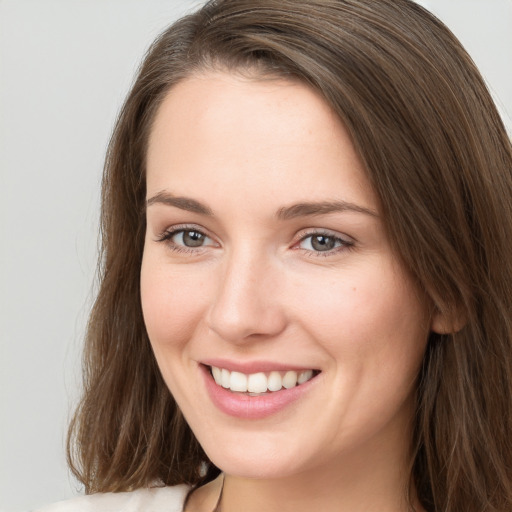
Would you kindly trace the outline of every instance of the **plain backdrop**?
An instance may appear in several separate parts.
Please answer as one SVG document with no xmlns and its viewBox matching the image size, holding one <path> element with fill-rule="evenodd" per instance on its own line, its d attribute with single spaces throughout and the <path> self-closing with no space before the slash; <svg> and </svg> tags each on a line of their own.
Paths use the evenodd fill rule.
<svg viewBox="0 0 512 512">
<path fill-rule="evenodd" d="M 191 0 L 0 0 L 0 397 L 0 512 L 29 510 L 37 505 L 70 497 L 81 489 L 66 471 L 64 448 L 66 425 L 77 396 L 80 379 L 80 351 L 86 320 L 94 295 L 100 179 L 104 155 L 113 123 L 141 58 L 151 41 L 169 23 L 202 2 Z M 463 42 L 488 81 L 510 133 L 512 134 L 512 0 L 427 0 L 421 2 L 442 18 Z"/>
</svg>

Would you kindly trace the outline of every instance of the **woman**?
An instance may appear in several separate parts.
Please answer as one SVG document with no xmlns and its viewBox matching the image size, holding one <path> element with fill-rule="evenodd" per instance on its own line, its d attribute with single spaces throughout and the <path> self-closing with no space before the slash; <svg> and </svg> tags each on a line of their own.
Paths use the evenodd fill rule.
<svg viewBox="0 0 512 512">
<path fill-rule="evenodd" d="M 89 496 L 76 499 L 73 510 L 87 510 L 286 511 L 495 511 L 512 510 L 511 430 L 512 152 L 503 125 L 479 74 L 459 43 L 440 22 L 410 0 L 219 0 L 172 25 L 151 47 L 117 123 L 107 157 L 103 187 L 101 288 L 88 326 L 84 395 L 70 429 L 69 461 Z"/>
</svg>

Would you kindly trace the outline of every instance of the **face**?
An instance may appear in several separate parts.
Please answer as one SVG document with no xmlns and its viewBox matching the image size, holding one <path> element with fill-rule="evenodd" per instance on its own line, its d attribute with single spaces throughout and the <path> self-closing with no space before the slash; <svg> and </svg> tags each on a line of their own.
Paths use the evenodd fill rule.
<svg viewBox="0 0 512 512">
<path fill-rule="evenodd" d="M 147 229 L 141 275 L 142 303 L 148 334 L 163 377 L 206 453 L 224 472 L 252 477 L 279 476 L 341 464 L 349 457 L 365 458 L 405 451 L 413 412 L 414 387 L 429 332 L 428 313 L 417 290 L 400 266 L 388 242 L 376 199 L 346 130 L 323 100 L 307 86 L 287 81 L 249 79 L 222 72 L 212 72 L 186 79 L 171 90 L 158 111 L 150 137 L 147 164 Z"/>
</svg>

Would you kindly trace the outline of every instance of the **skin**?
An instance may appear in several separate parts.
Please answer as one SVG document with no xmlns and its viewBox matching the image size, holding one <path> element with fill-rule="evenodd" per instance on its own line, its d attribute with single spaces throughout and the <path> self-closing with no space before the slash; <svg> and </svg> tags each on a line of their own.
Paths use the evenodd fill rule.
<svg viewBox="0 0 512 512">
<path fill-rule="evenodd" d="M 142 304 L 147 329 L 161 373 L 207 455 L 226 474 L 221 512 L 246 511 L 395 512 L 409 510 L 406 500 L 408 453 L 413 415 L 415 383 L 433 321 L 425 302 L 392 251 L 379 214 L 379 204 L 345 128 L 320 96 L 307 86 L 290 81 L 244 77 L 221 71 L 210 71 L 184 80 L 169 92 L 157 114 L 150 137 L 147 161 L 147 229 L 141 276 Z M 202 360 L 219 357 L 236 361 L 266 360 L 322 370 L 309 390 L 296 403 L 268 417 L 255 420 L 240 419 L 221 412 L 210 400 L 199 370 Z M 347 201 L 354 209 L 297 213 L 281 219 L 277 213 L 297 203 Z M 193 494 L 188 510 L 211 512 L 221 487 L 218 480 Z M 188 248 L 179 229 L 204 233 L 202 245 Z M 336 247 L 325 252 L 312 245 L 314 233 L 328 235 Z M 209 211 L 200 211 L 195 203 L 161 200 L 170 196 L 191 198 Z"/>
</svg>

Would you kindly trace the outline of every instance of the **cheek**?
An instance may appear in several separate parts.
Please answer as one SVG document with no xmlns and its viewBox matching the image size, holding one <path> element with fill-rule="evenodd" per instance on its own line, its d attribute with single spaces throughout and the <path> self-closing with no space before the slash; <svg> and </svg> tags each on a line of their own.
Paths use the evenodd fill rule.
<svg viewBox="0 0 512 512">
<path fill-rule="evenodd" d="M 199 275 L 181 269 L 177 272 L 171 272 L 168 265 L 160 262 L 150 254 L 144 255 L 141 271 L 141 296 L 142 308 L 147 331 L 156 356 L 163 351 L 170 351 L 182 348 L 191 337 L 194 327 L 198 324 L 198 320 L 202 315 L 206 306 L 204 285 Z"/>
<path fill-rule="evenodd" d="M 365 272 L 354 272 L 320 289 L 314 288 L 314 293 L 302 296 L 301 312 L 302 326 L 330 357 L 329 395 L 336 389 L 337 400 L 332 400 L 326 405 L 335 428 L 330 429 L 333 443 L 345 436 L 355 442 L 382 429 L 395 418 L 408 418 L 411 414 L 413 392 L 428 338 L 428 314 L 415 289 L 408 280 L 399 273 L 391 272 L 389 266 L 365 267 Z"/>
<path fill-rule="evenodd" d="M 429 331 L 427 311 L 410 281 L 390 262 L 385 261 L 366 266 L 360 271 L 355 268 L 345 274 L 317 287 L 309 287 L 309 294 L 300 294 L 300 302 L 296 305 L 297 316 L 302 318 L 303 327 L 309 331 L 310 335 L 318 339 L 332 358 L 339 362 L 359 362 L 367 370 L 373 365 L 390 365 L 394 362 L 409 359 L 414 366 L 422 355 Z"/>
<path fill-rule="evenodd" d="M 200 277 L 188 271 L 183 267 L 173 270 L 168 263 L 149 253 L 144 254 L 141 271 L 141 298 L 144 320 L 151 346 L 164 381 L 178 403 L 186 402 L 185 398 L 189 393 L 187 375 L 193 365 L 193 361 L 190 355 L 194 339 L 197 339 L 196 330 L 200 328 L 200 320 L 206 308 L 205 294 Z"/>
</svg>

